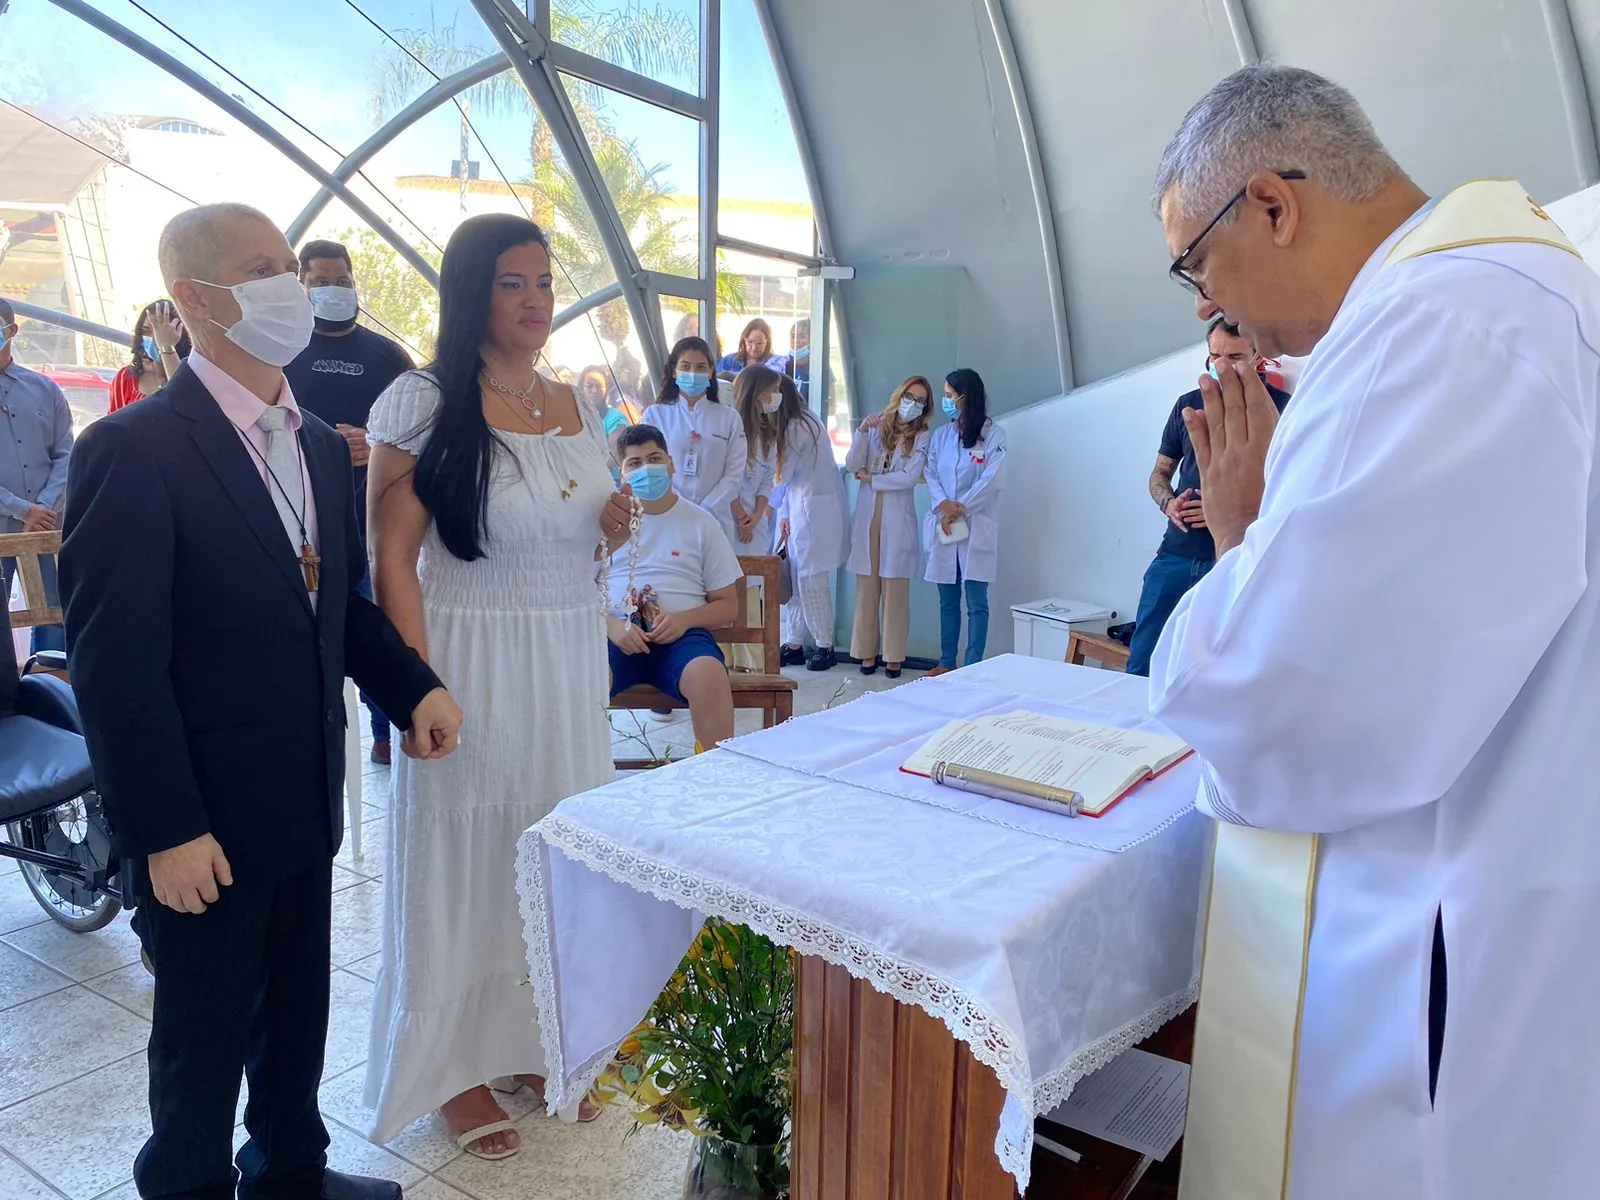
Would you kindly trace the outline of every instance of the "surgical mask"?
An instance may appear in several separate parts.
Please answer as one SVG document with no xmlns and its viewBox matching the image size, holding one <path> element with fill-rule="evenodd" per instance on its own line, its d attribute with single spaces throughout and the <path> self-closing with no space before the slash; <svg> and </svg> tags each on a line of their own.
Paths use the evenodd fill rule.
<svg viewBox="0 0 1600 1200">
<path fill-rule="evenodd" d="M 0 329 L 0 352 L 4 352 L 11 340 L 11 334 Z"/>
<path fill-rule="evenodd" d="M 142 339 L 143 352 L 146 358 L 156 361 L 159 357 L 159 351 L 156 342 L 152 336 L 146 335 Z"/>
<path fill-rule="evenodd" d="M 1215 362 L 1208 360 L 1207 373 L 1215 380 L 1220 381 L 1220 379 Z"/>
<path fill-rule="evenodd" d="M 760 406 L 763 413 L 769 415 L 777 413 L 781 407 L 783 398 L 782 392 L 773 392 L 762 399 Z"/>
<path fill-rule="evenodd" d="M 229 340 L 253 357 L 266 364 L 281 368 L 292 362 L 308 346 L 314 327 L 314 315 L 305 291 L 292 273 L 283 273 L 269 278 L 252 280 L 231 286 L 200 280 L 194 282 L 230 291 L 239 303 L 241 316 L 233 326 L 226 328 L 212 318 L 211 323 L 224 330 Z"/>
<path fill-rule="evenodd" d="M 321 321 L 339 325 L 344 325 L 355 321 L 358 305 L 357 294 L 353 287 L 339 286 L 320 286 L 311 288 L 309 296 L 314 315 Z"/>
<path fill-rule="evenodd" d="M 942 398 L 942 410 L 947 418 L 954 420 L 958 417 L 959 411 L 955 400 L 948 396 Z"/>
<path fill-rule="evenodd" d="M 676 373 L 676 381 L 678 389 L 683 395 L 691 397 L 699 397 L 707 392 L 710 382 L 710 375 L 681 370 Z"/>
<path fill-rule="evenodd" d="M 924 411 L 925 405 L 920 402 L 906 399 L 902 399 L 899 405 L 898 412 L 900 419 L 905 422 L 912 422 L 919 418 Z"/>
<path fill-rule="evenodd" d="M 809 345 L 795 349 L 791 356 L 798 361 L 804 361 L 808 359 L 811 351 Z"/>
<path fill-rule="evenodd" d="M 661 464 L 647 464 L 626 472 L 626 479 L 632 493 L 640 499 L 648 502 L 661 499 L 667 494 L 670 484 L 670 473 L 667 467 Z"/>
</svg>

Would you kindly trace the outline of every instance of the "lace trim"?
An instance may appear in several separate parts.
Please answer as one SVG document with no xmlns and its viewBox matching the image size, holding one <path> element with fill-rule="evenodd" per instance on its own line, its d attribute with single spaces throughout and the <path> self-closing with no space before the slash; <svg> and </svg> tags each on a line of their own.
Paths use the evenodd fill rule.
<svg viewBox="0 0 1600 1200">
<path fill-rule="evenodd" d="M 548 1069 L 547 1104 L 556 1113 L 586 1095 L 615 1052 L 613 1045 L 571 1070 L 562 1055 L 542 848 L 547 844 L 597 873 L 679 907 L 745 925 L 776 942 L 839 967 L 903 1003 L 911 1004 L 940 1019 L 979 1061 L 993 1070 L 1007 1095 L 994 1148 L 1002 1167 L 1027 1189 L 1033 1140 L 1032 1118 L 1055 1109 L 1082 1079 L 1147 1037 L 1194 1002 L 1198 980 L 1119 1029 L 1074 1053 L 1064 1065 L 1035 1082 L 1030 1078 L 1025 1049 L 1014 1032 L 988 1017 L 977 1000 L 949 980 L 785 907 L 611 843 L 555 813 L 544 818 L 520 841 L 517 868 L 530 975 Z"/>
</svg>

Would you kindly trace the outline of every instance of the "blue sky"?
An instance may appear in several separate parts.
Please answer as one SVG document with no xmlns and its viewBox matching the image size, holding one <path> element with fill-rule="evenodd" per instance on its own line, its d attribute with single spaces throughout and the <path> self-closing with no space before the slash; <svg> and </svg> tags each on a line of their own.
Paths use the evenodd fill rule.
<svg viewBox="0 0 1600 1200">
<path fill-rule="evenodd" d="M 374 84 L 394 48 L 342 0 L 284 0 L 246 5 L 225 0 L 139 0 L 149 10 L 344 152 L 354 147 L 375 127 Z M 0 97 L 36 107 L 58 122 L 70 115 L 101 113 L 180 116 L 215 124 L 215 109 L 194 92 L 100 33 L 42 0 L 16 0 L 0 22 Z M 723 0 L 722 193 L 728 197 L 797 201 L 809 199 L 781 96 L 751 0 Z M 695 192 L 697 185 L 697 124 L 622 96 L 606 104 L 606 114 L 619 134 L 636 141 L 645 163 L 666 165 L 662 178 L 675 192 Z M 355 0 L 368 14 L 391 31 L 453 29 L 456 46 L 490 51 L 495 45 L 467 0 Z M 313 141 L 168 34 L 126 0 L 92 0 L 101 11 L 167 50 L 230 93 L 239 92 L 251 108 L 310 149 Z M 415 133 L 397 143 L 389 161 L 397 173 L 446 174 L 459 151 L 455 112 L 435 112 Z M 478 106 L 472 121 L 507 174 L 520 179 L 528 172 L 528 117 L 521 112 L 488 113 Z M 643 5 L 684 13 L 698 22 L 698 0 L 592 0 L 591 8 L 611 13 Z M 695 91 L 695 79 L 668 79 L 683 90 Z"/>
</svg>

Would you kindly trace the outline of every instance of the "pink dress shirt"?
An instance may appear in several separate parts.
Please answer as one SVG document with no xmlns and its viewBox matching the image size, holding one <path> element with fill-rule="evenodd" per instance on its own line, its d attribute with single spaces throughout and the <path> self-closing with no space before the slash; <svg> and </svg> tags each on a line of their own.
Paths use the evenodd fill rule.
<svg viewBox="0 0 1600 1200">
<path fill-rule="evenodd" d="M 222 369 L 208 361 L 197 349 L 190 352 L 187 364 L 205 386 L 246 445 L 248 454 L 265 486 L 269 486 L 266 469 L 267 433 L 257 423 L 267 405 Z M 312 548 L 320 550 L 316 504 L 303 449 L 298 436 L 303 416 L 285 378 L 276 404 L 287 412 L 286 429 L 295 434 L 300 463 L 301 495 L 294 495 L 295 482 L 290 480 L 280 481 L 290 492 L 291 507 L 301 513 Z M 297 558 L 301 549 L 298 532 L 285 529 Z"/>
</svg>

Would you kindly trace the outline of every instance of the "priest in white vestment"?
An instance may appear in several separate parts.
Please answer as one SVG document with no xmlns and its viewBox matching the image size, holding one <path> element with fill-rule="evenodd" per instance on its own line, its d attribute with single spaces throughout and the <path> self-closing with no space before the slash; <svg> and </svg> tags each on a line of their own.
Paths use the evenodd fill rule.
<svg viewBox="0 0 1600 1200">
<path fill-rule="evenodd" d="M 1153 659 L 1152 709 L 1205 760 L 1201 808 L 1218 822 L 1182 1200 L 1591 1200 L 1600 1194 L 1600 523 L 1595 465 L 1600 362 L 1600 279 L 1516 183 L 1473 183 L 1431 199 L 1395 165 L 1351 94 L 1309 71 L 1258 65 L 1229 76 L 1194 107 L 1164 154 L 1155 195 L 1177 279 L 1195 293 L 1201 319 L 1223 312 L 1267 355 L 1311 355 L 1282 420 L 1252 372 L 1200 380 L 1207 404 L 1191 427 L 1218 564 L 1176 609 Z"/>
</svg>

